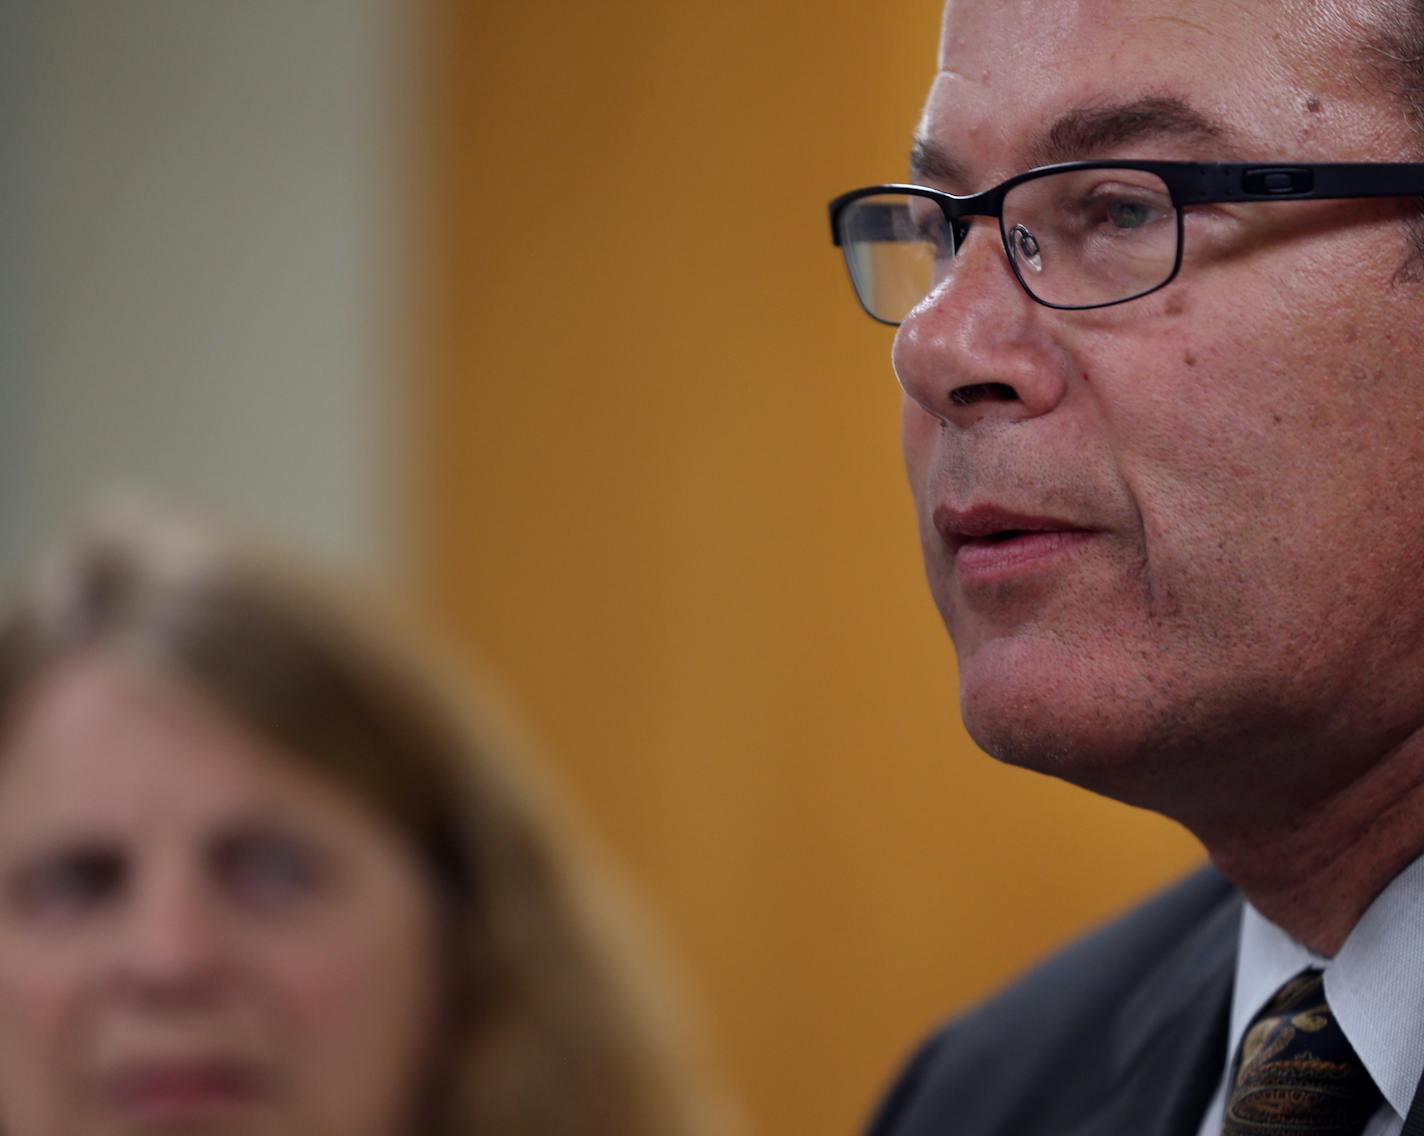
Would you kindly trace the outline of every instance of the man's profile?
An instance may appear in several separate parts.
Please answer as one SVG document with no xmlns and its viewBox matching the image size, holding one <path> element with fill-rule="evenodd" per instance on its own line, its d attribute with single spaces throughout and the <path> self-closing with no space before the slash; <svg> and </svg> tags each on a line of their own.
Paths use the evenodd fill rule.
<svg viewBox="0 0 1424 1136">
<path fill-rule="evenodd" d="M 892 363 L 904 389 L 903 444 L 931 589 L 959 656 L 962 716 L 988 753 L 1174 818 L 1200 838 L 1215 865 L 1080 943 L 929 1040 L 882 1103 L 873 1136 L 1318 1133 L 1389 1136 L 1403 1129 L 1424 1069 L 1424 310 L 1419 238 L 1424 179 L 1424 2 L 1391 0 L 947 0 L 937 71 L 913 145 L 909 184 L 866 187 L 833 202 L 833 224 L 863 308 L 896 330 Z"/>
</svg>

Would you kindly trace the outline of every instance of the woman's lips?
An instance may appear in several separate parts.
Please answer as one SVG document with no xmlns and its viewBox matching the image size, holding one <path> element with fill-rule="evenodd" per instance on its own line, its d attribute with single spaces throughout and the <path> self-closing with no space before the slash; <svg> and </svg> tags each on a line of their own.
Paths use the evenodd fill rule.
<svg viewBox="0 0 1424 1136">
<path fill-rule="evenodd" d="M 171 1061 L 128 1065 L 105 1078 L 108 1098 L 120 1111 L 150 1117 L 198 1116 L 230 1110 L 252 1103 L 261 1095 L 263 1080 L 250 1065 L 222 1061 Z"/>
</svg>

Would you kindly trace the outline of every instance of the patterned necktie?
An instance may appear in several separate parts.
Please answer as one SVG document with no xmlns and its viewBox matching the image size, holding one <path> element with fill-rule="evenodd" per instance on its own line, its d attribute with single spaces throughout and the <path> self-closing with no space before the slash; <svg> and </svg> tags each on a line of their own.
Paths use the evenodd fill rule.
<svg viewBox="0 0 1424 1136">
<path fill-rule="evenodd" d="M 1243 1040 L 1222 1130 L 1224 1136 L 1359 1136 L 1380 1104 L 1381 1096 L 1325 1002 L 1322 971 L 1308 969 L 1284 985 L 1253 1023 Z"/>
</svg>

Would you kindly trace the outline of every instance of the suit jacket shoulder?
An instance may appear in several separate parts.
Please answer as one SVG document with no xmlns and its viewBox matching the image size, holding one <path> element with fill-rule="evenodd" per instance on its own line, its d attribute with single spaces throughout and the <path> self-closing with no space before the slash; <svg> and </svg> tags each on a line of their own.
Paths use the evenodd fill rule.
<svg viewBox="0 0 1424 1136">
<path fill-rule="evenodd" d="M 868 1136 L 1192 1136 L 1222 1072 L 1241 907 L 1238 892 L 1210 868 L 1200 871 L 1050 958 L 999 995 L 945 1026 L 919 1050 L 881 1104 Z"/>
</svg>

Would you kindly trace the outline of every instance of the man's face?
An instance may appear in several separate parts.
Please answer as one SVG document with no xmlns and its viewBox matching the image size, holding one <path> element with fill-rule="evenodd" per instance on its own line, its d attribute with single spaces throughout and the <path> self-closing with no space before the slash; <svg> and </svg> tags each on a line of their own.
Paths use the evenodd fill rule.
<svg viewBox="0 0 1424 1136">
<path fill-rule="evenodd" d="M 1118 307 L 1072 312 L 1037 306 L 1015 282 L 993 221 L 973 224 L 950 277 L 901 324 L 893 359 L 905 391 L 903 438 L 931 587 L 959 653 L 963 715 L 972 734 L 990 752 L 1177 815 L 1226 805 L 1212 796 L 1229 767 L 1233 794 L 1291 764 L 1288 795 L 1321 793 L 1417 726 L 1424 690 L 1424 286 L 1399 278 L 1408 257 L 1406 202 L 1390 200 L 1197 206 L 1186 212 L 1182 275 L 1160 292 Z M 1209 161 L 1412 160 L 1420 143 L 1362 38 L 1379 5 L 1345 0 L 949 0 L 937 76 L 920 125 L 918 180 L 964 195 L 1045 161 L 1119 157 Z"/>
</svg>

